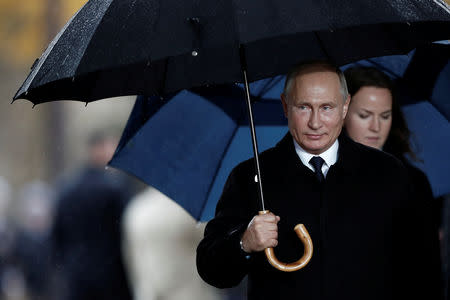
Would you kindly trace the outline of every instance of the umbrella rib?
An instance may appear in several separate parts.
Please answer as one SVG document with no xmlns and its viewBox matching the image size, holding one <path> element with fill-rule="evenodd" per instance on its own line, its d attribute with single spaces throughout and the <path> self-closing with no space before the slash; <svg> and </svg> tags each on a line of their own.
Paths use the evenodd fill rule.
<svg viewBox="0 0 450 300">
<path fill-rule="evenodd" d="M 111 0 L 106 9 L 105 9 L 101 19 L 96 25 L 94 30 L 92 32 L 91 39 L 90 37 L 88 44 L 87 42 L 85 49 L 84 47 L 83 53 L 80 57 L 80 61 L 81 63 L 83 56 L 84 58 L 84 54 L 89 47 L 92 41 L 92 36 L 95 35 L 96 30 L 100 25 L 104 19 L 104 17 L 109 9 L 112 3 L 112 1 Z M 78 63 L 78 65 L 75 71 L 75 73 L 74 75 L 73 73 L 74 77 L 77 72 L 79 67 L 80 67 L 80 63 Z"/>
<path fill-rule="evenodd" d="M 223 164 L 223 159 L 226 155 L 234 138 L 235 137 L 239 127 L 239 122 L 236 122 L 236 126 L 223 152 L 222 159 L 213 176 L 213 178 L 212 182 L 209 187 L 208 190 L 205 201 L 204 201 L 199 213 L 199 215 L 197 218 L 199 221 L 204 211 L 209 198 L 211 193 L 212 188 L 220 170 Z M 241 113 L 241 118 L 239 119 L 242 119 L 242 115 Z"/>
<path fill-rule="evenodd" d="M 326 50 L 325 46 L 322 40 L 319 36 L 319 33 L 316 31 L 314 31 L 314 34 L 317 40 L 320 47 L 327 58 L 330 62 L 334 63 L 331 58 L 327 51 Z"/>
<path fill-rule="evenodd" d="M 280 82 L 282 78 L 280 77 L 272 77 L 265 85 L 258 94 L 257 96 L 258 98 L 262 98 L 263 94 L 270 90 Z"/>
<path fill-rule="evenodd" d="M 436 111 L 438 113 L 445 119 L 448 121 L 449 121 L 449 120 L 443 109 L 434 104 L 432 101 L 429 101 L 429 102 L 431 105 Z"/>
<path fill-rule="evenodd" d="M 377 62 L 372 59 L 367 59 L 367 61 L 368 61 L 372 64 L 377 68 L 385 72 L 385 73 L 389 73 L 392 77 L 397 78 L 399 78 L 399 76 L 386 67 L 382 65 L 383 64 Z"/>
<path fill-rule="evenodd" d="M 450 6 L 445 2 L 441 0 L 433 0 L 436 4 L 442 8 L 448 13 L 450 13 Z"/>
<path fill-rule="evenodd" d="M 26 81 L 29 81 L 25 84 L 24 82 L 23 90 L 28 90 L 31 83 L 34 79 L 38 72 L 40 68 L 44 63 L 47 59 L 51 51 L 58 42 L 60 38 L 68 27 L 72 24 L 73 21 L 80 11 L 85 7 L 86 3 L 83 7 L 78 10 L 64 26 L 55 37 L 51 42 L 45 51 L 37 61 L 36 64 L 33 69 L 31 74 L 29 76 Z M 18 94 L 15 95 L 18 96 Z"/>
</svg>

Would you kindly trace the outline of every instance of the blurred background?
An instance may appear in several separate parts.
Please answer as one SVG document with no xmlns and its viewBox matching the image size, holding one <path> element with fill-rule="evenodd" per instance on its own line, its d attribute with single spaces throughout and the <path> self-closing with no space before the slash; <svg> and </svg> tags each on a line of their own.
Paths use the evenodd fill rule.
<svg viewBox="0 0 450 300">
<path fill-rule="evenodd" d="M 67 21 L 87 0 L 0 0 L 0 173 L 0 300 L 21 299 L 62 299 L 68 297 L 66 290 L 67 283 L 62 278 L 63 260 L 56 260 L 52 251 L 51 234 L 57 211 L 57 202 L 64 182 L 73 181 L 74 174 L 88 161 L 88 141 L 98 132 L 105 132 L 118 139 L 134 103 L 135 97 L 124 97 L 111 100 L 97 101 L 86 106 L 82 102 L 65 101 L 34 106 L 26 100 L 19 100 L 11 104 L 12 97 L 25 79 L 35 59 L 39 57 L 48 44 Z"/>
<path fill-rule="evenodd" d="M 25 79 L 34 61 L 38 58 L 55 35 L 69 19 L 88 0 L 0 0 L 0 191 L 0 300 L 21 299 L 25 300 L 40 299 L 46 300 L 62 299 L 66 283 L 60 280 L 61 265 L 53 265 L 51 250 L 46 248 L 56 211 L 58 195 L 65 180 L 85 163 L 87 155 L 87 142 L 97 132 L 102 131 L 119 138 L 135 101 L 135 97 L 123 97 L 93 102 L 86 106 L 80 102 L 66 101 L 47 103 L 33 107 L 32 103 L 25 100 L 19 100 L 11 104 L 12 97 Z M 157 299 L 158 295 L 153 295 L 148 281 L 141 278 L 147 274 L 140 258 L 148 253 L 138 253 L 152 242 L 148 239 L 149 225 L 153 228 L 158 225 L 144 223 L 153 216 L 144 214 L 144 207 L 151 208 L 158 216 L 180 208 L 171 206 L 157 207 L 164 196 L 147 189 L 146 193 L 141 194 L 125 214 L 125 218 L 129 223 L 125 229 L 126 237 L 130 245 L 124 254 L 134 266 L 129 268 L 134 285 L 143 285 L 132 287 L 135 292 L 134 299 Z M 197 240 L 201 237 L 202 229 L 186 214 L 174 223 L 192 227 L 193 242 L 189 241 L 188 251 L 194 253 Z M 201 292 L 211 299 L 242 299 L 243 289 L 237 289 L 226 294 L 215 291 Z M 192 265 L 186 277 L 197 276 Z M 174 296 L 184 294 L 187 287 L 183 286 Z M 136 183 L 135 195 L 144 187 Z M 176 291 L 174 287 L 168 286 L 164 288 Z M 150 204 L 146 199 L 157 199 Z M 164 254 L 164 249 L 153 249 Z M 154 257 L 147 261 L 157 263 Z M 208 288 L 195 286 L 197 290 Z M 171 278 L 172 273 L 168 273 L 166 278 Z M 184 299 L 201 299 L 195 298 L 184 297 Z M 166 295 L 164 299 L 173 299 Z"/>
</svg>

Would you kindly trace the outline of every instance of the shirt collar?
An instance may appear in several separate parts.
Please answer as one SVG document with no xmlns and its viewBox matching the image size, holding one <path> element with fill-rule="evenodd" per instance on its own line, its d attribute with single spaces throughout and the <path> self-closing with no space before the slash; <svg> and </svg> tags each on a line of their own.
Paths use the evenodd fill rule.
<svg viewBox="0 0 450 300">
<path fill-rule="evenodd" d="M 309 168 L 309 169 L 313 170 L 313 168 L 309 163 L 310 159 L 315 156 L 319 156 L 323 159 L 324 159 L 326 167 L 330 167 L 334 164 L 336 163 L 338 154 L 339 144 L 339 143 L 337 139 L 336 140 L 331 147 L 324 152 L 318 155 L 312 154 L 307 152 L 296 142 L 294 138 L 293 139 L 293 140 L 296 152 L 303 164 Z"/>
</svg>

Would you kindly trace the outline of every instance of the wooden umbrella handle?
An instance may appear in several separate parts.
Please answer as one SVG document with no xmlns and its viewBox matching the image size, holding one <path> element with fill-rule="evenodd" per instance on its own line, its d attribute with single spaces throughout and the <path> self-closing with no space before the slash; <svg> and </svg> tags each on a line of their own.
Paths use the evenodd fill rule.
<svg viewBox="0 0 450 300">
<path fill-rule="evenodd" d="M 266 248 L 265 251 L 266 256 L 270 264 L 277 269 L 281 271 L 288 272 L 292 272 L 301 269 L 307 265 L 311 258 L 313 253 L 313 244 L 310 236 L 306 228 L 303 224 L 297 224 L 294 229 L 297 235 L 302 242 L 304 246 L 304 254 L 300 259 L 295 262 L 291 263 L 284 263 L 279 261 L 275 256 L 273 248 Z M 259 211 L 260 216 L 261 215 L 269 213 L 269 210 Z"/>
</svg>

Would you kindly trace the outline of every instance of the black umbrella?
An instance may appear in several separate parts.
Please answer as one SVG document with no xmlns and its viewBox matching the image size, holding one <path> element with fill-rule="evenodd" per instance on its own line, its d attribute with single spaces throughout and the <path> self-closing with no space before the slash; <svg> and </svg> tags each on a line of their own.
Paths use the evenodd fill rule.
<svg viewBox="0 0 450 300">
<path fill-rule="evenodd" d="M 395 0 L 301 0 L 237 0 L 233 1 L 125 0 L 90 0 L 67 24 L 33 66 L 30 74 L 13 99 L 26 98 L 35 103 L 64 99 L 80 100 L 85 102 L 115 96 L 142 94 L 149 95 L 160 95 L 186 88 L 208 84 L 219 84 L 245 81 L 262 212 L 265 211 L 259 169 L 258 152 L 253 124 L 248 86 L 248 82 L 283 73 L 296 61 L 310 59 L 328 59 L 340 65 L 368 57 L 407 52 L 422 43 L 450 38 L 450 9 L 443 1 Z M 270 263 L 284 270 L 294 270 L 293 266 L 281 265 L 273 258 Z"/>
<path fill-rule="evenodd" d="M 115 96 L 143 94 L 147 95 L 162 94 L 201 85 L 243 81 L 240 51 L 244 53 L 247 62 L 249 82 L 285 73 L 293 63 L 305 59 L 326 58 L 341 66 L 364 58 L 399 53 L 407 53 L 421 43 L 450 38 L 450 8 L 441 0 L 339 0 L 250 0 L 186 1 L 172 0 L 90 0 L 65 26 L 34 65 L 30 74 L 13 99 L 26 98 L 36 104 L 52 100 L 71 99 L 85 102 Z"/>
</svg>

